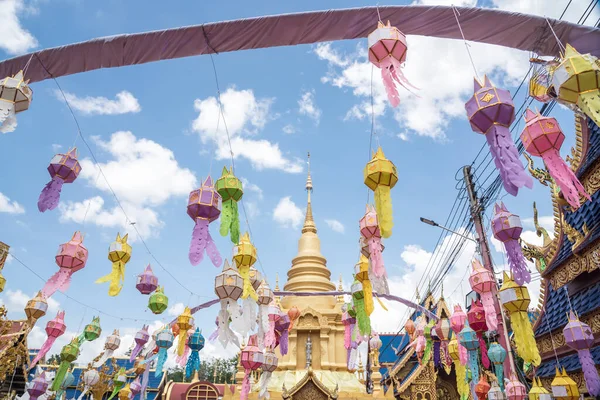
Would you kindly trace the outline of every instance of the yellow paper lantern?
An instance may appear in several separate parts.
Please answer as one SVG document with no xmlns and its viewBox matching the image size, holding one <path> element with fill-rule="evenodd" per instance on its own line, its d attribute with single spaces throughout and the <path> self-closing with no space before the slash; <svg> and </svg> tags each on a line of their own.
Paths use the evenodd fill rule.
<svg viewBox="0 0 600 400">
<path fill-rule="evenodd" d="M 566 372 L 564 368 L 560 371 L 557 366 L 555 376 L 551 384 L 552 392 L 553 397 L 558 400 L 577 400 L 580 395 L 578 387 L 574 380 L 569 377 Z"/>
<path fill-rule="evenodd" d="M 377 151 L 373 153 L 373 157 L 367 164 L 364 170 L 364 182 L 374 193 L 376 211 L 379 219 L 379 225 L 382 237 L 389 238 L 392 233 L 393 223 L 392 204 L 390 190 L 394 187 L 398 180 L 397 171 L 395 165 L 389 160 L 385 156 L 380 146 Z"/>
<path fill-rule="evenodd" d="M 240 298 L 245 299 L 249 297 L 256 301 L 258 297 L 252 283 L 250 276 L 250 269 L 257 259 L 257 252 L 255 246 L 251 243 L 248 232 L 247 232 L 242 235 L 239 243 L 234 248 L 233 260 L 244 282 L 243 292 Z"/>
</svg>

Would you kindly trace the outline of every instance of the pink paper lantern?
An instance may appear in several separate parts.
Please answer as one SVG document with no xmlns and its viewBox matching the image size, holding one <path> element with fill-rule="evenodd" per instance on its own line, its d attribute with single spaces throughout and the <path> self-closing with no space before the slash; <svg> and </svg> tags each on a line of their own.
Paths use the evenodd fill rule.
<svg viewBox="0 0 600 400">
<path fill-rule="evenodd" d="M 264 355 L 257 346 L 257 339 L 256 335 L 252 335 L 249 339 L 247 346 L 242 349 L 240 360 L 240 365 L 245 369 L 245 374 L 240 395 L 240 400 L 247 400 L 250 389 L 250 380 L 249 380 L 251 371 L 256 370 L 262 366 L 264 362 Z"/>
<path fill-rule="evenodd" d="M 33 380 L 30 386 L 27 390 L 31 400 L 35 400 L 46 392 L 48 388 L 48 383 L 45 378 L 45 373 L 43 372 Z"/>
<path fill-rule="evenodd" d="M 84 268 L 88 258 L 88 251 L 83 244 L 83 235 L 77 230 L 69 242 L 59 246 L 59 251 L 55 258 L 56 264 L 60 267 L 59 271 L 49 278 L 42 290 L 42 292 L 47 299 L 58 290 L 66 292 L 70 284 L 71 277 L 73 273 Z"/>
<path fill-rule="evenodd" d="M 64 322 L 65 311 L 59 311 L 54 319 L 48 321 L 45 330 L 47 334 L 47 338 L 41 347 L 36 356 L 32 361 L 30 365 L 29 370 L 33 369 L 39 360 L 43 358 L 47 353 L 50 349 L 54 343 L 56 339 L 64 334 L 66 330 L 66 326 Z"/>
<path fill-rule="evenodd" d="M 136 287 L 142 294 L 147 295 L 151 293 L 157 289 L 158 285 L 158 279 L 153 273 L 150 263 L 143 273 L 137 276 L 137 280 Z"/>
<path fill-rule="evenodd" d="M 526 125 L 520 136 L 527 152 L 534 156 L 542 157 L 547 168 L 554 181 L 561 191 L 564 197 L 574 210 L 578 209 L 580 206 L 579 196 L 582 195 L 591 201 L 591 198 L 573 172 L 561 157 L 559 152 L 565 137 L 556 119 L 549 117 L 545 117 L 528 109 L 527 108 L 525 117 Z"/>
<path fill-rule="evenodd" d="M 366 241 L 368 245 L 372 271 L 375 276 L 379 278 L 386 276 L 386 273 L 382 257 L 381 232 L 379 226 L 377 214 L 374 207 L 370 205 L 366 205 L 366 214 L 359 220 L 360 231 L 361 235 Z"/>
<path fill-rule="evenodd" d="M 454 311 L 450 318 L 450 323 L 453 331 L 457 336 L 464 328 L 465 324 L 467 320 L 467 316 L 462 309 L 460 305 L 454 305 Z M 468 361 L 468 356 L 467 351 L 462 344 L 458 341 L 459 358 L 462 365 L 466 365 Z"/>
<path fill-rule="evenodd" d="M 527 393 L 526 388 L 516 377 L 513 373 L 509 382 L 506 386 L 506 392 L 508 400 L 523 400 L 527 397 Z"/>
<path fill-rule="evenodd" d="M 192 235 L 192 239 L 189 251 L 189 259 L 192 265 L 198 265 L 203 259 L 204 255 L 204 251 L 206 251 L 214 266 L 219 267 L 222 263 L 222 259 L 212 238 L 209 231 L 209 223 L 217 219 L 221 212 L 221 196 L 215 189 L 211 178 L 209 175 L 200 188 L 191 192 L 188 199 L 187 213 L 195 222 L 195 226 Z"/>
<path fill-rule="evenodd" d="M 522 231 L 522 227 L 520 219 L 517 215 L 510 213 L 502 202 L 495 204 L 494 208 L 495 214 L 491 222 L 493 234 L 495 238 L 503 243 L 505 247 L 510 268 L 512 272 L 514 281 L 520 286 L 531 281 L 531 276 L 528 270 L 525 258 L 523 254 L 519 241 L 520 235 Z"/>
<path fill-rule="evenodd" d="M 473 290 L 480 295 L 485 314 L 487 327 L 491 331 L 496 331 L 498 319 L 494 303 L 494 292 L 496 289 L 496 282 L 493 273 L 482 265 L 480 261 L 475 258 L 472 263 L 472 271 L 469 278 L 470 285 Z"/>
</svg>

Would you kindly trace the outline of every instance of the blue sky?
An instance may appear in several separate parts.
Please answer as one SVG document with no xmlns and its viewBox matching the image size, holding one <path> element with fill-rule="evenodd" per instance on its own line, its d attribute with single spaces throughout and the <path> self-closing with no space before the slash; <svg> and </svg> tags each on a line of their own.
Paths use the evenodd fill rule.
<svg viewBox="0 0 600 400">
<path fill-rule="evenodd" d="M 135 277 L 150 262 L 172 304 L 196 305 L 213 297 L 213 277 L 219 271 L 206 261 L 195 267 L 186 259 L 193 222 L 186 214 L 187 195 L 210 172 L 215 179 L 224 165 L 230 165 L 222 120 L 217 131 L 216 86 L 210 58 L 206 56 L 88 72 L 58 79 L 108 180 L 155 257 L 195 294 L 185 291 L 152 259 L 134 232 L 130 236 L 134 254 L 127 266 L 125 288 L 117 298 L 107 296 L 108 285 L 96 285 L 93 281 L 111 271 L 106 252 L 111 241 L 127 229 L 123 215 L 91 160 L 90 154 L 77 135 L 75 124 L 53 80 L 33 84 L 34 99 L 30 109 L 18 115 L 17 131 L 0 136 L 0 156 L 5 165 L 0 176 L 0 240 L 8 243 L 16 256 L 45 279 L 58 270 L 53 260 L 58 245 L 69 240 L 74 230 L 83 230 L 90 256 L 86 268 L 75 274 L 68 295 L 117 318 L 100 315 L 105 335 L 83 351 L 82 358 L 95 356 L 102 348 L 104 336 L 117 328 L 130 340 L 145 319 L 156 320 L 146 307 L 147 298 L 135 290 Z M 236 174 L 246 181 L 244 201 L 262 265 L 272 287 L 278 271 L 281 285 L 295 252 L 305 205 L 306 153 L 310 151 L 314 186 L 313 209 L 324 253 L 336 283 L 341 273 L 347 286 L 357 257 L 358 221 L 364 213 L 367 189 L 362 182 L 362 170 L 368 158 L 371 123 L 370 84 L 371 67 L 365 59 L 366 40 L 227 53 L 214 56 L 228 125 L 234 147 Z M 385 260 L 393 292 L 408 296 L 424 271 L 440 232 L 419 222 L 420 215 L 444 222 L 456 196 L 455 171 L 472 161 L 486 139 L 470 130 L 462 106 L 472 91 L 472 70 L 463 42 L 409 36 L 409 55 L 404 74 L 419 88 L 419 98 L 402 91 L 402 103 L 396 111 L 388 108 L 377 70 L 373 82 L 377 138 L 387 157 L 396 164 L 401 179 L 392 192 L 395 222 L 394 235 L 386 241 Z M 227 7 L 203 6 L 202 2 L 180 1 L 167 8 L 163 2 L 119 1 L 94 2 L 73 0 L 37 1 L 10 0 L 0 14 L 8 28 L 0 37 L 0 57 L 8 58 L 21 53 L 105 36 L 277 13 L 372 5 L 364 1 L 247 2 L 234 0 Z M 474 43 L 471 49 L 479 74 L 488 73 L 497 85 L 513 90 L 528 70 L 528 53 Z M 74 183 L 64 186 L 59 209 L 42 214 L 37 211 L 38 194 L 49 178 L 46 168 L 52 156 L 76 143 L 84 171 Z M 0 299 L 9 306 L 10 317 L 20 317 L 25 301 L 44 284 L 13 259 L 3 270 L 8 284 Z M 534 190 L 523 190 L 518 198 L 504 197 L 507 207 L 523 217 L 528 240 L 535 241 L 531 221 L 531 203 L 536 199 L 543 222 L 551 232 L 551 206 L 547 189 L 536 183 Z M 558 17 L 568 1 L 548 2 L 520 0 L 495 0 L 477 5 Z M 58 307 L 65 310 L 69 333 L 82 328 L 97 313 L 57 293 L 48 316 L 53 318 Z M 452 292 L 455 302 L 468 291 L 465 272 L 474 250 L 468 246 L 445 281 L 445 294 Z M 378 309 L 374 316 L 376 330 L 391 331 L 400 326 L 403 307 L 392 307 L 393 319 Z M 562 153 L 567 155 L 573 142 L 573 114 L 557 106 L 554 112 L 567 136 Z M 215 309 L 196 315 L 196 321 L 207 335 L 213 332 Z M 218 234 L 218 221 L 210 227 L 222 256 L 230 256 L 231 242 Z M 574 0 L 564 18 L 576 21 L 588 4 L 587 0 Z M 46 318 L 41 320 L 29 339 L 33 346 L 42 343 Z M 225 354 L 218 344 L 206 348 L 205 353 Z M 493 252 L 498 264 L 504 264 L 499 246 Z M 587 23 L 597 21 L 597 9 Z M 473 1 L 463 0 L 460 5 L 474 5 Z M 514 102 L 523 102 L 523 90 Z M 165 312 L 163 321 L 174 318 Z"/>
</svg>

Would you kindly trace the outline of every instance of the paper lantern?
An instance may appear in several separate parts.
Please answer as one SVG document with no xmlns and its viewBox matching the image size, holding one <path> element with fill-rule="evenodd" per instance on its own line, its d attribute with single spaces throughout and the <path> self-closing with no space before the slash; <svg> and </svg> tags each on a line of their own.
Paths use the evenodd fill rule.
<svg viewBox="0 0 600 400">
<path fill-rule="evenodd" d="M 59 389 L 56 393 L 55 399 L 62 399 L 67 389 L 74 384 L 75 380 L 75 378 L 73 374 L 70 370 L 68 370 L 65 375 L 61 385 L 60 385 Z M 55 378 L 53 379 L 56 379 L 56 375 Z"/>
<path fill-rule="evenodd" d="M 188 379 L 190 379 L 195 371 L 200 371 L 200 362 L 199 351 L 203 349 L 205 344 L 205 340 L 200 331 L 197 327 L 195 331 L 189 338 L 188 341 L 188 346 L 190 347 L 191 353 L 188 359 L 185 371 L 186 377 Z"/>
<path fill-rule="evenodd" d="M 168 357 L 168 349 L 172 347 L 174 340 L 174 335 L 169 328 L 165 326 L 156 334 L 156 344 L 159 349 L 157 357 L 158 358 L 155 371 L 155 377 L 161 377 L 163 372 L 163 367 Z"/>
<path fill-rule="evenodd" d="M 254 330 L 257 316 L 255 302 L 259 300 L 250 278 L 250 269 L 257 260 L 257 254 L 255 246 L 251 242 L 247 231 L 242 236 L 239 243 L 233 248 L 233 260 L 237 268 L 240 275 L 243 279 L 243 291 L 241 296 L 242 302 L 242 313 L 236 318 L 232 319 L 232 324 L 235 330 L 244 336 L 249 332 Z"/>
<path fill-rule="evenodd" d="M 534 377 L 532 381 L 532 386 L 528 394 L 529 400 L 551 400 L 552 398 L 548 390 L 543 387 L 539 378 Z"/>
<path fill-rule="evenodd" d="M 401 65 L 406 61 L 407 49 L 406 37 L 402 32 L 395 27 L 391 26 L 389 20 L 386 26 L 379 20 L 376 30 L 369 34 L 368 38 L 369 56 L 369 61 L 378 68 L 381 69 L 383 83 L 387 93 L 388 100 L 393 107 L 397 107 L 400 103 L 400 99 L 398 91 L 396 87 L 396 83 L 407 89 L 410 87 L 415 88 L 408 81 L 402 72 Z"/>
<path fill-rule="evenodd" d="M 496 342 L 490 344 L 488 351 L 489 360 L 493 363 L 494 367 L 494 371 L 499 383 L 501 389 L 504 390 L 504 385 L 503 364 L 507 356 L 507 352 L 501 345 Z"/>
<path fill-rule="evenodd" d="M 468 365 L 472 375 L 472 382 L 476 382 L 479 381 L 479 374 L 478 351 L 480 347 L 480 343 L 476 333 L 473 329 L 472 330 L 467 322 L 464 327 L 458 334 L 458 339 L 460 344 L 465 347 L 468 353 L 469 360 L 468 361 Z"/>
<path fill-rule="evenodd" d="M 187 333 L 187 331 L 193 327 L 194 320 L 191 314 L 191 310 L 186 306 L 182 314 L 177 317 L 176 323 L 179 328 L 178 340 L 177 355 L 182 356 L 184 352 Z"/>
<path fill-rule="evenodd" d="M 551 383 L 552 395 L 555 399 L 560 400 L 574 400 L 579 399 L 580 395 L 579 390 L 577 385 L 572 378 L 569 377 L 564 368 L 563 368 L 561 372 L 557 366 L 555 377 Z"/>
<path fill-rule="evenodd" d="M 570 168 L 560 156 L 560 149 L 564 141 L 565 136 L 555 118 L 545 117 L 538 113 L 536 114 L 527 108 L 525 116 L 526 125 L 522 132 L 520 137 L 527 152 L 534 156 L 542 157 L 542 158 L 547 169 L 556 184 L 560 189 L 565 199 L 571 206 L 575 210 L 580 207 L 580 203 L 579 196 L 582 195 L 591 201 L 591 197 L 587 193 L 581 183 Z"/>
<path fill-rule="evenodd" d="M 276 355 L 273 350 L 267 348 L 264 352 L 264 357 L 261 369 L 263 370 L 260 377 L 259 386 L 259 399 L 269 399 L 270 395 L 268 391 L 268 385 L 272 374 L 276 369 L 278 365 L 278 359 Z"/>
<path fill-rule="evenodd" d="M 150 295 L 148 303 L 148 308 L 155 314 L 160 314 L 165 311 L 168 307 L 168 297 L 164 294 L 164 290 L 162 286 L 159 287 Z"/>
<path fill-rule="evenodd" d="M 121 367 L 115 374 L 113 378 L 113 390 L 111 394 L 107 400 L 111 400 L 113 398 L 119 393 L 119 400 L 124 400 L 128 399 L 131 392 L 127 386 L 126 390 L 123 393 L 123 397 L 121 397 L 120 391 L 126 387 L 127 379 L 125 368 Z"/>
<path fill-rule="evenodd" d="M 61 362 L 57 371 L 55 375 L 54 380 L 51 387 L 51 390 L 56 391 L 60 389 L 64 379 L 72 362 L 76 360 L 79 354 L 80 346 L 80 342 L 78 338 L 74 338 L 71 342 L 63 347 L 60 354 Z"/>
<path fill-rule="evenodd" d="M 52 159 L 48 168 L 49 173 L 51 177 L 51 181 L 47 183 L 41 192 L 38 201 L 38 208 L 40 212 L 44 212 L 48 210 L 54 210 L 58 205 L 63 184 L 68 183 L 72 183 L 78 176 L 81 170 L 81 167 L 77 158 L 77 148 L 72 148 L 67 154 L 56 154 Z"/>
<path fill-rule="evenodd" d="M 83 399 L 92 387 L 98 383 L 100 379 L 100 375 L 96 369 L 89 369 L 83 373 L 82 381 L 84 385 L 84 389 L 77 400 Z"/>
<path fill-rule="evenodd" d="M 550 101 L 554 99 L 555 97 L 554 89 L 552 87 L 551 76 L 547 67 L 543 66 L 541 67 L 537 67 L 532 74 L 532 77 L 530 78 L 528 87 L 529 95 L 538 101 L 545 103 Z"/>
<path fill-rule="evenodd" d="M 373 353 L 373 366 L 375 367 L 379 367 L 379 350 L 382 346 L 382 342 L 378 334 L 374 332 L 369 340 L 369 346 L 371 350 Z"/>
<path fill-rule="evenodd" d="M 264 359 L 264 355 L 257 346 L 257 340 L 256 335 L 251 335 L 247 346 L 242 349 L 240 359 L 240 364 L 245 373 L 240 394 L 240 400 L 247 400 L 250 389 L 250 377 L 251 371 L 255 371 L 263 365 Z"/>
<path fill-rule="evenodd" d="M 130 400 L 132 392 L 131 391 L 130 386 L 131 385 L 127 384 L 118 392 L 118 399 L 121 400 Z"/>
<path fill-rule="evenodd" d="M 361 236 L 359 240 L 359 242 L 361 249 L 361 253 L 365 255 L 365 257 L 369 258 L 370 256 L 369 244 L 363 236 Z M 381 251 L 382 253 L 385 249 L 385 247 L 382 242 L 381 245 Z"/>
<path fill-rule="evenodd" d="M 375 207 L 381 235 L 384 238 L 388 238 L 392 235 L 393 221 L 393 216 L 391 194 L 391 189 L 394 187 L 398 180 L 397 170 L 394 164 L 386 158 L 380 146 L 373 154 L 372 158 L 367 164 L 364 170 L 364 182 L 374 193 Z"/>
<path fill-rule="evenodd" d="M 84 331 L 80 336 L 80 342 L 87 341 L 93 341 L 97 339 L 101 335 L 102 329 L 101 329 L 99 317 L 95 316 L 97 317 L 93 317 L 92 321 L 84 327 Z"/>
<path fill-rule="evenodd" d="M 524 400 L 527 396 L 527 392 L 525 387 L 516 377 L 513 373 L 509 381 L 506 386 L 506 393 L 508 400 Z"/>
<path fill-rule="evenodd" d="M 251 266 L 249 271 L 249 275 L 251 284 L 253 288 L 257 291 L 263 279 L 262 274 L 253 266 Z"/>
<path fill-rule="evenodd" d="M 272 340 L 274 340 L 274 324 L 273 327 L 273 332 L 270 331 L 269 314 L 269 305 L 274 300 L 273 293 L 267 283 L 263 279 L 257 290 L 258 299 L 257 302 L 259 308 L 258 319 L 258 334 L 259 347 L 264 348 L 267 335 L 269 334 L 273 335 Z"/>
<path fill-rule="evenodd" d="M 487 395 L 491 387 L 489 383 L 487 381 L 484 374 L 482 374 L 479 381 L 475 386 L 475 391 L 478 399 L 481 400 L 487 400 Z"/>
<path fill-rule="evenodd" d="M 595 124 L 600 126 L 600 63 L 597 58 L 589 54 L 581 54 L 569 44 L 567 43 L 564 56 L 561 58 L 560 63 L 557 67 L 553 68 L 552 81 L 559 100 L 564 103 L 577 105 Z"/>
<path fill-rule="evenodd" d="M 23 71 L 19 71 L 16 75 L 4 78 L 0 83 L 0 132 L 4 133 L 13 132 L 17 125 L 16 114 L 28 109 L 31 103 L 33 93 L 30 87 L 28 86 L 29 80 L 25 80 Z"/>
<path fill-rule="evenodd" d="M 283 357 L 287 354 L 288 350 L 290 319 L 289 315 L 283 311 L 279 316 L 279 317 L 275 322 L 275 331 L 278 336 L 278 342 L 280 349 L 280 353 Z"/>
<path fill-rule="evenodd" d="M 295 323 L 299 318 L 300 316 L 300 311 L 297 306 L 292 306 L 288 311 L 287 313 L 290 319 L 290 326 L 288 330 L 290 331 L 292 330 Z"/>
<path fill-rule="evenodd" d="M 31 362 L 28 370 L 33 369 L 39 360 L 45 357 L 45 356 L 50 349 L 54 343 L 56 339 L 64 334 L 66 330 L 66 326 L 64 322 L 65 311 L 59 311 L 54 319 L 47 322 L 45 330 L 48 337 L 40 348 L 36 356 Z"/>
<path fill-rule="evenodd" d="M 217 267 L 221 265 L 222 259 L 212 238 L 209 231 L 209 224 L 218 218 L 221 212 L 221 195 L 214 189 L 211 177 L 209 175 L 200 188 L 191 192 L 188 199 L 187 213 L 195 222 L 195 226 L 192 235 L 192 239 L 189 251 L 189 259 L 192 265 L 198 265 L 203 259 L 205 250 L 213 264 Z"/>
<path fill-rule="evenodd" d="M 25 310 L 26 315 L 29 321 L 34 324 L 38 319 L 43 317 L 46 313 L 48 308 L 48 304 L 44 295 L 40 290 L 35 297 L 31 299 L 26 303 Z"/>
<path fill-rule="evenodd" d="M 515 118 L 513 101 L 508 90 L 501 89 L 494 87 L 485 75 L 483 84 L 475 79 L 473 97 L 464 105 L 473 131 L 485 135 L 496 167 L 499 171 L 504 188 L 507 192 L 514 196 L 518 195 L 518 190 L 523 187 L 533 188 L 533 180 L 526 172 L 524 167 L 519 158 L 519 153 L 514 143 L 509 128 Z"/>
<path fill-rule="evenodd" d="M 356 322 L 356 318 L 350 315 L 349 311 L 348 313 L 349 304 L 347 303 L 342 306 L 342 322 L 344 326 L 344 346 L 347 351 L 347 363 L 350 359 L 351 352 L 353 348 L 353 343 L 352 334 L 354 330 Z"/>
<path fill-rule="evenodd" d="M 129 388 L 131 392 L 131 396 L 130 397 L 132 400 L 141 392 L 143 387 L 138 376 L 129 384 Z"/>
<path fill-rule="evenodd" d="M 472 304 L 470 309 L 467 314 L 469 325 L 476 333 L 479 341 L 481 353 L 482 363 L 485 368 L 489 369 L 490 365 L 490 361 L 488 357 L 486 344 L 483 338 L 483 333 L 487 331 L 487 327 L 484 310 L 482 303 L 478 300 L 472 300 Z"/>
<path fill-rule="evenodd" d="M 59 267 L 59 271 L 49 278 L 42 289 L 42 292 L 46 298 L 50 297 L 58 290 L 66 292 L 70 284 L 72 274 L 84 268 L 88 258 L 88 250 L 83 244 L 83 237 L 78 230 L 69 242 L 60 245 L 58 253 L 55 258 L 56 263 Z"/>
<path fill-rule="evenodd" d="M 501 389 L 496 381 L 492 381 L 490 390 L 488 393 L 488 400 L 506 400 L 506 396 L 503 390 Z"/>
<path fill-rule="evenodd" d="M 498 320 L 494 302 L 496 287 L 496 281 L 493 274 L 489 269 L 485 268 L 476 257 L 472 262 L 472 271 L 469 278 L 470 285 L 473 290 L 480 295 L 485 314 L 487 328 L 491 331 L 497 331 L 497 322 Z"/>
<path fill-rule="evenodd" d="M 469 395 L 469 386 L 466 380 L 466 370 L 465 366 L 461 363 L 459 351 L 459 344 L 455 334 L 455 337 L 449 341 L 448 346 L 448 354 L 452 360 L 455 368 L 456 378 L 456 384 L 457 390 L 460 396 L 461 400 L 467 400 Z"/>
<path fill-rule="evenodd" d="M 406 333 L 412 338 L 415 331 L 415 325 L 412 319 L 408 319 L 404 326 Z"/>
<path fill-rule="evenodd" d="M 217 336 L 224 348 L 230 342 L 240 346 L 237 337 L 230 328 L 230 316 L 234 314 L 239 314 L 239 308 L 237 301 L 243 293 L 244 282 L 240 274 L 230 266 L 229 261 L 226 259 L 223 266 L 223 271 L 215 277 L 215 292 L 220 301 L 221 308 L 217 316 L 218 321 Z"/>
<path fill-rule="evenodd" d="M 495 238 L 503 243 L 506 250 L 509 265 L 516 283 L 522 285 L 531 281 L 531 276 L 527 268 L 527 264 L 520 245 L 519 241 L 522 230 L 522 225 L 519 216 L 509 212 L 503 203 L 495 203 L 494 210 L 494 216 L 491 222 L 493 234 Z"/>
<path fill-rule="evenodd" d="M 137 277 L 136 287 L 141 294 L 146 295 L 150 294 L 157 289 L 158 285 L 158 278 L 154 274 L 150 264 L 149 264 L 141 275 L 140 273 Z"/>
<path fill-rule="evenodd" d="M 276 325 L 277 321 L 279 320 L 281 315 L 281 311 L 279 307 L 275 301 L 271 301 L 268 307 L 268 321 L 269 327 L 264 339 L 264 343 L 265 347 L 271 348 L 275 348 L 277 344 Z"/>
<path fill-rule="evenodd" d="M 423 336 L 425 340 L 425 347 L 422 358 L 420 362 L 423 364 L 427 364 L 430 360 L 433 349 L 433 345 L 432 332 L 434 324 L 433 320 L 429 321 L 431 322 L 425 324 L 423 328 Z"/>
<path fill-rule="evenodd" d="M 517 354 L 525 361 L 537 366 L 542 362 L 539 353 L 535 340 L 535 337 L 528 314 L 528 307 L 530 303 L 530 298 L 528 290 L 525 286 L 518 286 L 505 271 L 504 273 L 502 286 L 499 291 L 500 299 L 504 307 L 509 313 Z"/>
<path fill-rule="evenodd" d="M 586 324 L 580 321 L 571 309 L 568 316 L 568 323 L 563 329 L 563 334 L 567 345 L 578 352 L 579 360 L 583 371 L 587 389 L 590 394 L 595 397 L 600 395 L 600 378 L 597 371 L 595 363 L 590 351 L 594 344 L 594 335 L 590 327 Z"/>
<path fill-rule="evenodd" d="M 381 234 L 378 221 L 377 214 L 374 207 L 367 204 L 365 215 L 360 219 L 359 223 L 361 235 L 368 244 L 369 255 L 365 257 L 370 259 L 373 274 L 379 277 L 385 277 L 386 273 L 382 257 Z"/>
<path fill-rule="evenodd" d="M 112 264 L 112 269 L 111 273 L 98 279 L 95 283 L 99 284 L 101 283 L 110 282 L 109 291 L 109 296 L 117 296 L 121 291 L 125 277 L 125 265 L 131 258 L 132 247 L 127 242 L 128 234 L 122 237 L 122 239 L 119 232 L 116 239 L 110 246 L 109 249 L 108 257 Z"/>
<path fill-rule="evenodd" d="M 418 361 L 420 364 L 424 364 L 424 358 L 427 342 L 424 333 L 426 325 L 426 321 L 423 315 L 417 317 L 415 328 L 415 338 L 409 346 L 414 348 L 417 355 Z"/>
<path fill-rule="evenodd" d="M 435 325 L 435 333 L 440 342 L 439 347 L 439 351 L 441 360 L 443 365 L 450 364 L 452 360 L 448 353 L 448 343 L 451 338 L 452 334 L 452 330 L 449 318 L 442 317 L 438 319 Z"/>
<path fill-rule="evenodd" d="M 369 261 L 364 255 L 360 254 L 359 261 L 355 266 L 354 271 L 354 275 L 357 280 L 361 283 L 364 295 L 364 305 L 367 316 L 370 316 L 374 310 L 373 291 L 371 283 L 369 277 Z"/>
<path fill-rule="evenodd" d="M 132 363 L 141 351 L 148 341 L 150 337 L 148 331 L 149 325 L 144 325 L 136 334 L 134 338 L 135 346 L 131 352 L 129 360 Z"/>
<path fill-rule="evenodd" d="M 3 277 L 1 273 L 4 267 L 4 266 L 9 254 L 9 249 L 10 247 L 6 244 L 0 241 L 0 293 L 2 293 L 5 287 L 6 281 L 7 280 Z"/>
<path fill-rule="evenodd" d="M 48 387 L 48 383 L 45 378 L 45 374 L 42 370 L 41 374 L 37 375 L 32 381 L 27 390 L 28 393 L 31 400 L 36 400 L 40 396 L 46 393 Z"/>
<path fill-rule="evenodd" d="M 457 336 L 464 327 L 467 320 L 467 316 L 462 309 L 460 305 L 455 305 L 453 313 L 450 318 L 451 327 L 454 332 Z M 458 346 L 460 361 L 463 366 L 467 364 L 468 358 L 467 350 L 458 342 Z"/>
<path fill-rule="evenodd" d="M 220 178 L 215 181 L 215 188 L 221 197 L 222 201 L 220 235 L 225 236 L 230 235 L 231 242 L 235 244 L 239 243 L 240 229 L 240 225 L 238 209 L 238 201 L 240 201 L 243 195 L 242 183 L 233 173 L 233 168 L 228 169 L 224 167 Z"/>
<path fill-rule="evenodd" d="M 112 358 L 115 351 L 119 348 L 121 341 L 120 335 L 118 330 L 114 330 L 112 335 L 108 335 L 105 341 L 104 350 L 101 356 L 93 365 L 94 368 L 98 368 L 102 366 L 108 359 Z"/>
</svg>

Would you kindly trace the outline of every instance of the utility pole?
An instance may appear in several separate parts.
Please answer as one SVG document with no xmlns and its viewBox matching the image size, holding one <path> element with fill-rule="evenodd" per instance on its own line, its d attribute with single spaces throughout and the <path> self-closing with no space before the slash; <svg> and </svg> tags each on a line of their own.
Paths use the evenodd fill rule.
<svg viewBox="0 0 600 400">
<path fill-rule="evenodd" d="M 494 268 L 482 219 L 482 211 L 472 178 L 470 166 L 464 166 L 463 171 L 465 184 L 470 200 L 470 209 L 472 218 L 476 231 L 480 252 L 484 267 L 492 272 L 495 280 Z M 499 341 L 502 346 L 507 352 L 507 357 L 504 362 L 504 376 L 510 379 L 511 374 L 516 371 L 514 363 L 507 329 L 498 295 L 498 289 L 497 284 L 492 287 L 493 292 L 494 304 L 498 320 L 498 329 Z"/>
</svg>

